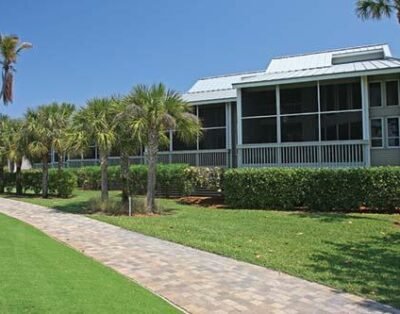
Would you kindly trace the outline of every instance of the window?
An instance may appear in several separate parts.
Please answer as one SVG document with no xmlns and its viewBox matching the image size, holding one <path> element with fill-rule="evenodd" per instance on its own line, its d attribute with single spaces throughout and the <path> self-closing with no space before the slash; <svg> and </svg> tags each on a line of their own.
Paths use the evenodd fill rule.
<svg viewBox="0 0 400 314">
<path fill-rule="evenodd" d="M 242 120 L 243 134 L 243 144 L 266 143 L 277 143 L 277 118 L 257 118 L 255 119 L 246 119 Z"/>
<path fill-rule="evenodd" d="M 321 114 L 321 126 L 322 140 L 326 141 L 335 140 L 357 140 L 362 139 L 362 112 L 343 112 L 345 113 Z"/>
<path fill-rule="evenodd" d="M 225 126 L 226 122 L 225 121 L 226 117 L 225 116 L 225 104 L 221 103 L 223 104 L 203 105 L 202 105 L 198 107 L 198 111 L 199 119 L 201 120 L 203 128 L 212 127 L 221 127 Z"/>
<path fill-rule="evenodd" d="M 317 86 L 306 86 L 308 87 L 290 88 L 280 88 L 280 96 L 281 114 L 303 113 L 312 112 L 318 112 L 318 103 Z"/>
<path fill-rule="evenodd" d="M 399 122 L 399 117 L 396 117 L 392 118 L 387 118 L 387 131 L 388 147 L 399 147 L 400 145 Z"/>
<path fill-rule="evenodd" d="M 190 143 L 186 143 L 179 139 L 175 131 L 173 134 L 172 139 L 172 151 L 187 151 L 200 149 L 201 150 L 222 149 L 226 149 L 226 116 L 225 103 L 217 103 L 219 104 L 205 105 L 200 105 L 196 107 L 197 114 L 202 123 L 202 129 L 203 133 L 201 137 Z"/>
<path fill-rule="evenodd" d="M 379 82 L 369 83 L 369 99 L 370 107 L 378 107 L 382 106 L 382 100 L 381 83 Z"/>
<path fill-rule="evenodd" d="M 376 119 L 371 119 L 371 147 L 378 148 L 382 148 L 383 146 L 383 120 L 380 118 Z"/>
<path fill-rule="evenodd" d="M 72 153 L 68 154 L 68 159 L 71 160 L 75 160 L 80 159 L 78 160 L 82 159 L 82 157 L 81 153 L 75 152 L 76 153 Z"/>
<path fill-rule="evenodd" d="M 318 141 L 318 115 L 316 114 L 313 115 L 289 116 L 281 117 L 281 130 L 282 142 L 295 142 L 314 141 Z"/>
<path fill-rule="evenodd" d="M 320 86 L 321 107 L 321 111 L 337 111 L 344 110 L 361 109 L 361 86 L 360 82 L 355 82 L 353 83 L 349 83 L 329 84 Z"/>
<path fill-rule="evenodd" d="M 387 106 L 394 106 L 399 105 L 398 85 L 398 81 L 390 81 L 386 82 L 386 100 Z"/>
<path fill-rule="evenodd" d="M 108 156 L 113 157 L 119 157 L 121 155 L 121 151 L 119 147 L 114 146 L 111 150 L 110 153 L 110 155 Z"/>
<path fill-rule="evenodd" d="M 85 152 L 84 150 L 83 159 L 96 159 L 97 154 L 96 153 L 96 146 L 90 146 Z"/>
<path fill-rule="evenodd" d="M 259 116 L 276 115 L 276 93 L 275 88 L 267 90 L 246 90 L 246 89 L 242 91 L 242 116 L 244 117 L 255 116 Z"/>
<path fill-rule="evenodd" d="M 200 139 L 199 144 L 199 148 L 204 150 L 211 149 L 225 149 L 226 147 L 226 136 L 225 132 L 226 132 L 225 128 L 218 128 L 216 129 L 206 129 L 203 131 L 203 135 Z"/>
<path fill-rule="evenodd" d="M 193 150 L 197 150 L 197 145 L 196 140 L 189 143 L 184 142 L 181 140 L 179 138 L 176 133 L 177 132 L 174 132 L 172 137 L 173 139 L 172 143 L 173 149 L 173 151 L 182 151 Z M 166 149 L 169 150 L 169 148 Z"/>
</svg>

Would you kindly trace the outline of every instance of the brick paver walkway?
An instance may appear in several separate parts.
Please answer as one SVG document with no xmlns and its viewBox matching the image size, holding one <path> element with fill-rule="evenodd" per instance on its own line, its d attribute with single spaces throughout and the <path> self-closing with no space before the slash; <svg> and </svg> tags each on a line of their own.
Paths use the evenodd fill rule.
<svg viewBox="0 0 400 314">
<path fill-rule="evenodd" d="M 164 297 L 181 308 L 192 313 L 233 313 L 238 312 L 251 313 L 400 313 L 400 311 L 384 305 L 349 294 L 343 293 L 324 286 L 264 268 L 168 242 L 129 231 L 79 215 L 69 214 L 38 206 L 6 199 L 0 198 L 0 212 L 26 222 L 41 230 L 52 237 L 61 241 L 136 281 L 150 290 Z"/>
</svg>

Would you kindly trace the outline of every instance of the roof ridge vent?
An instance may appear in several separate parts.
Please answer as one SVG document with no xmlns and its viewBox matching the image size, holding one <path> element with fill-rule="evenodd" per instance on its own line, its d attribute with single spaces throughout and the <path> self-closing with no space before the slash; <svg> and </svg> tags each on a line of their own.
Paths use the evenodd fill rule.
<svg viewBox="0 0 400 314">
<path fill-rule="evenodd" d="M 366 51 L 350 52 L 346 52 L 340 53 L 342 52 L 333 53 L 332 56 L 332 65 L 344 64 L 349 63 L 365 61 L 380 60 L 386 59 L 385 58 L 385 52 L 383 48 L 379 48 L 375 49 Z"/>
</svg>

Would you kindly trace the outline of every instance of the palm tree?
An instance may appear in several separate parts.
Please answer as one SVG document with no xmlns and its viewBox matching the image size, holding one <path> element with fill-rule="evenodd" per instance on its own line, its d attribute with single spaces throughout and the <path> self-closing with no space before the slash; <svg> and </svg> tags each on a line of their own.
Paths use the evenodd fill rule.
<svg viewBox="0 0 400 314">
<path fill-rule="evenodd" d="M 53 102 L 51 105 L 54 117 L 56 121 L 55 123 L 57 126 L 54 133 L 53 148 L 57 154 L 58 158 L 58 172 L 61 173 L 62 169 L 64 163 L 65 157 L 68 151 L 68 130 L 71 125 L 72 121 L 72 115 L 75 111 L 75 107 L 73 104 L 65 103 L 58 104 Z"/>
<path fill-rule="evenodd" d="M 10 120 L 8 116 L 1 114 L 0 115 L 0 131 L 1 129 L 0 136 L 0 193 L 4 193 L 4 167 L 6 166 L 8 159 L 7 160 L 8 142 L 8 131 L 10 123 L 9 122 Z"/>
<path fill-rule="evenodd" d="M 27 137 L 28 146 L 28 151 L 32 156 L 40 158 L 42 163 L 42 198 L 48 198 L 48 180 L 49 156 L 53 148 L 57 148 L 59 153 L 64 151 L 61 145 L 61 143 L 66 146 L 64 137 L 66 137 L 65 130 L 68 119 L 66 117 L 71 115 L 73 109 L 73 105 L 60 105 L 53 103 L 54 104 L 39 106 L 36 110 L 28 109 L 23 129 Z"/>
<path fill-rule="evenodd" d="M 32 44 L 28 42 L 20 42 L 18 36 L 14 35 L 4 36 L 0 35 L 0 53 L 2 58 L 1 62 L 2 66 L 2 87 L 0 92 L 0 96 L 3 100 L 3 103 L 7 105 L 8 103 L 12 102 L 13 98 L 13 73 L 15 70 L 15 65 L 16 61 L 19 54 L 22 50 L 32 48 Z"/>
<path fill-rule="evenodd" d="M 131 191 L 129 177 L 129 156 L 136 155 L 140 150 L 141 146 L 139 140 L 133 136 L 129 126 L 132 116 L 129 108 L 126 103 L 122 101 L 120 97 L 115 97 L 114 102 L 115 100 L 117 112 L 115 116 L 115 121 L 117 137 L 116 138 L 115 148 L 119 149 L 120 157 L 121 180 L 122 186 L 122 202 L 127 203 L 129 197 L 133 191 Z"/>
<path fill-rule="evenodd" d="M 6 130 L 7 138 L 7 148 L 6 155 L 9 161 L 15 165 L 16 175 L 16 194 L 20 196 L 23 192 L 22 179 L 22 165 L 24 157 L 28 157 L 29 153 L 27 150 L 28 144 L 27 139 L 24 132 L 22 131 L 23 127 L 24 121 L 20 119 L 9 119 L 9 125 Z"/>
<path fill-rule="evenodd" d="M 391 17 L 392 14 L 395 13 L 398 21 L 400 24 L 400 0 L 358 0 L 356 6 L 356 12 L 359 17 L 363 19 L 380 19 L 384 17 Z"/>
<path fill-rule="evenodd" d="M 70 145 L 73 151 L 79 151 L 81 152 L 94 143 L 99 151 L 101 171 L 101 197 L 103 201 L 108 200 L 108 177 L 107 173 L 108 165 L 108 158 L 111 150 L 116 141 L 117 134 L 116 133 L 115 115 L 116 111 L 116 104 L 111 98 L 95 98 L 88 101 L 86 107 L 82 108 L 73 118 L 72 127 L 69 136 Z"/>
<path fill-rule="evenodd" d="M 162 83 L 149 86 L 139 85 L 133 88 L 130 94 L 125 97 L 123 101 L 127 104 L 131 119 L 130 125 L 134 135 L 146 148 L 146 154 L 148 166 L 147 191 L 146 200 L 146 209 L 148 213 L 156 211 L 155 204 L 156 172 L 157 159 L 157 155 L 160 146 L 169 141 L 165 133 L 171 129 L 176 130 L 180 139 L 186 142 L 194 141 L 197 137 L 201 129 L 201 125 L 197 117 L 191 113 L 191 107 L 181 98 L 180 94 L 172 90 L 167 89 Z"/>
</svg>

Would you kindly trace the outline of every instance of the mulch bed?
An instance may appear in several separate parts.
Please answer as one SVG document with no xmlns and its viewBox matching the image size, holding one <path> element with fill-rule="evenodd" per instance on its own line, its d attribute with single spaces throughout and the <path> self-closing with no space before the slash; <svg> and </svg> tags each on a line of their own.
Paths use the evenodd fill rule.
<svg viewBox="0 0 400 314">
<path fill-rule="evenodd" d="M 186 197 L 182 197 L 178 198 L 178 202 L 182 204 L 189 205 L 195 205 L 204 207 L 215 208 L 225 208 L 224 202 L 224 198 L 221 196 L 184 196 Z"/>
</svg>

